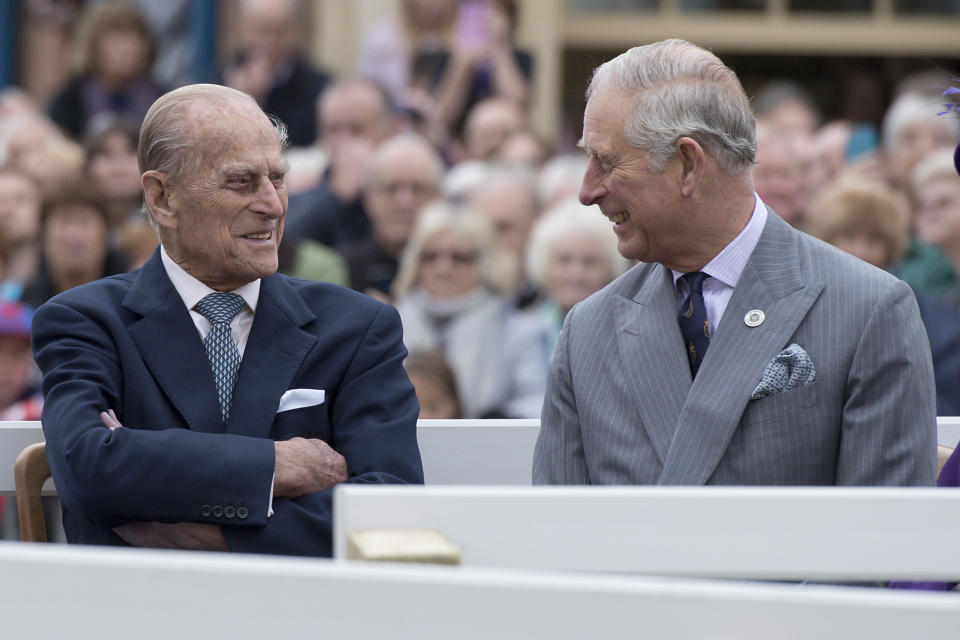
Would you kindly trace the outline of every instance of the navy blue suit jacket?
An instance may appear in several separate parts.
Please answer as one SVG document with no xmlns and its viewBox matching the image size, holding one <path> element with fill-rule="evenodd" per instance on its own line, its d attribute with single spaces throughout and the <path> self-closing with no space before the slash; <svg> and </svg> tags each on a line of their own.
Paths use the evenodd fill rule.
<svg viewBox="0 0 960 640">
<path fill-rule="evenodd" d="M 141 270 L 93 282 L 56 296 L 36 312 L 33 323 L 34 354 L 42 371 L 45 402 L 42 419 L 50 465 L 63 505 L 65 530 L 70 543 L 124 545 L 111 528 L 130 521 L 197 522 L 220 524 L 232 551 L 327 556 L 331 553 L 332 488 L 295 499 L 273 498 L 274 516 L 266 518 L 275 459 L 274 442 L 298 436 L 322 439 L 346 458 L 350 483 L 422 483 L 422 469 L 416 438 L 417 400 L 401 363 L 406 355 L 399 316 L 394 308 L 336 285 L 298 280 L 277 274 L 262 280 L 259 301 L 234 390 L 230 419 L 226 427 L 221 422 L 215 384 L 202 342 L 187 309 L 166 274 L 157 251 Z M 325 389 L 323 404 L 277 413 L 281 394 L 292 388 Z M 111 431 L 103 426 L 98 413 L 113 408 L 125 428 Z"/>
</svg>

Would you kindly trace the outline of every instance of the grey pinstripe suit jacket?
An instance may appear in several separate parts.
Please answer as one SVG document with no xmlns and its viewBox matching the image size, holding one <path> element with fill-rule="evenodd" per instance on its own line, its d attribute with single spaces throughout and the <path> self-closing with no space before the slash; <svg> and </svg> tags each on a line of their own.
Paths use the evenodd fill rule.
<svg viewBox="0 0 960 640">
<path fill-rule="evenodd" d="M 569 312 L 552 361 L 533 467 L 534 482 L 563 484 L 772 485 L 934 485 L 936 425 L 933 373 L 928 343 L 913 294 L 903 281 L 793 229 L 770 211 L 762 236 L 727 306 L 695 381 L 691 377 L 676 316 L 677 304 L 669 270 L 658 264 L 640 264 Z M 769 361 L 792 342 L 806 349 L 816 368 L 816 379 L 808 385 L 755 400 L 749 399 Z M 744 315 L 753 308 L 765 311 L 766 321 L 754 328 L 745 325 Z"/>
</svg>

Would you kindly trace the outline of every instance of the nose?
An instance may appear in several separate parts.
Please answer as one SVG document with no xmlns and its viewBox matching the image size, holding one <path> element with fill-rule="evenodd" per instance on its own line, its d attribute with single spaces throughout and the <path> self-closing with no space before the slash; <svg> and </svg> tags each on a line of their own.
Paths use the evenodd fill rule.
<svg viewBox="0 0 960 640">
<path fill-rule="evenodd" d="M 582 204 L 589 206 L 597 203 L 606 193 L 606 189 L 603 185 L 603 176 L 594 158 L 590 158 L 583 179 L 579 195 L 579 199 Z"/>
<path fill-rule="evenodd" d="M 283 216 L 286 210 L 286 193 L 285 186 L 275 184 L 272 180 L 264 178 L 261 182 L 257 195 L 257 199 L 255 211 L 264 215 L 270 218 L 278 218 Z"/>
</svg>

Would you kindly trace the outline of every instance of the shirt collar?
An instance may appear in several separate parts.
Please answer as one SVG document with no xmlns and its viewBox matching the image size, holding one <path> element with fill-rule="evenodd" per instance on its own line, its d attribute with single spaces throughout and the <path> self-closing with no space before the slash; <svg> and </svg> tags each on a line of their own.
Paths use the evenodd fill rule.
<svg viewBox="0 0 960 640">
<path fill-rule="evenodd" d="M 760 238 L 767 219 L 767 207 L 755 192 L 755 206 L 750 219 L 742 231 L 710 261 L 700 270 L 730 287 L 735 288 Z M 685 274 L 672 270 L 674 285 Z"/>
<path fill-rule="evenodd" d="M 213 289 L 198 280 L 187 272 L 170 257 L 161 243 L 160 250 L 162 263 L 168 276 L 188 310 L 193 310 L 196 304 L 210 293 L 216 293 Z M 255 312 L 259 297 L 261 279 L 257 279 L 232 291 L 234 293 L 241 296 L 251 311 Z"/>
</svg>

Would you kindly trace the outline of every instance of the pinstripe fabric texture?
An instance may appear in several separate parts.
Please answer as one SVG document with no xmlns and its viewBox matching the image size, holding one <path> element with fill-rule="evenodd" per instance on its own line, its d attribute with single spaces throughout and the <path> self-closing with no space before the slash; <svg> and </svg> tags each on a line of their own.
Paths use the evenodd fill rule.
<svg viewBox="0 0 960 640">
<path fill-rule="evenodd" d="M 901 280 L 795 230 L 770 212 L 761 238 L 731 298 L 694 382 L 691 377 L 676 316 L 676 301 L 670 271 L 658 264 L 640 264 L 577 306 L 568 315 L 552 361 L 539 438 L 535 449 L 533 474 L 535 483 L 581 484 L 748 485 L 934 485 L 936 429 L 933 373 L 927 339 L 912 292 Z M 816 369 L 816 379 L 809 384 L 751 401 L 750 397 L 771 360 L 792 342 L 806 350 Z M 757 327 L 746 326 L 744 316 L 753 309 L 763 310 L 767 319 Z"/>
</svg>

